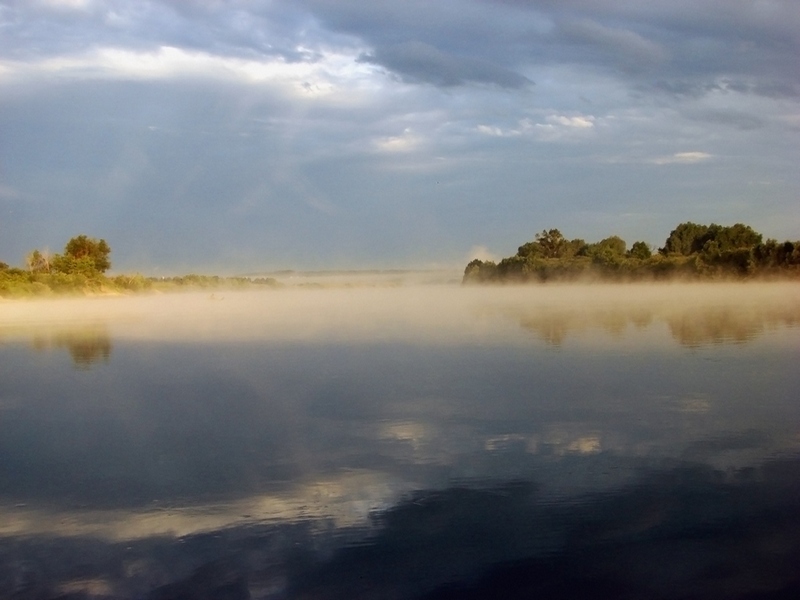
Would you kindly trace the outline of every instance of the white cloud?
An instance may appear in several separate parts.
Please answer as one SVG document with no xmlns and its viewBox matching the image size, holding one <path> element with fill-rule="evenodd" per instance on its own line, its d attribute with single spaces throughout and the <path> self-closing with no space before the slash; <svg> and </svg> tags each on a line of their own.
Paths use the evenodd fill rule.
<svg viewBox="0 0 800 600">
<path fill-rule="evenodd" d="M 514 129 L 506 129 L 496 126 L 481 124 L 476 127 L 476 131 L 481 134 L 492 137 L 515 137 L 523 134 L 523 127 L 519 127 Z"/>
<path fill-rule="evenodd" d="M 35 4 L 58 10 L 73 10 L 84 11 L 90 8 L 93 3 L 92 0 L 39 0 Z"/>
<path fill-rule="evenodd" d="M 482 125 L 478 125 L 476 129 L 479 133 L 490 136 L 501 137 L 506 135 L 502 129 L 498 127 L 494 126 Z"/>
<path fill-rule="evenodd" d="M 656 158 L 651 161 L 654 164 L 662 165 L 669 164 L 692 164 L 702 162 L 711 159 L 712 155 L 706 152 L 694 151 L 688 151 L 686 152 L 681 152 L 668 156 L 660 157 Z"/>
<path fill-rule="evenodd" d="M 378 85 L 370 81 L 375 69 L 371 66 L 356 62 L 354 56 L 335 52 L 324 53 L 315 61 L 288 62 L 281 57 L 267 57 L 260 60 L 220 56 L 200 51 L 191 51 L 170 46 L 161 46 L 156 50 L 144 52 L 112 47 L 102 47 L 83 53 L 43 59 L 31 62 L 11 61 L 0 61 L 0 81 L 43 77 L 56 77 L 61 80 L 109 79 L 114 80 L 156 80 L 197 78 L 235 81 L 251 85 L 268 84 L 277 85 L 293 95 L 309 98 L 336 96 L 338 92 L 347 91 L 340 99 L 352 101 L 354 92 L 376 90 Z"/>
<path fill-rule="evenodd" d="M 403 153 L 410 152 L 418 148 L 422 142 L 422 138 L 416 134 L 412 132 L 410 128 L 406 128 L 401 135 L 381 138 L 375 142 L 375 146 L 382 152 L 399 153 Z"/>
<path fill-rule="evenodd" d="M 593 115 L 580 115 L 571 116 L 556 114 L 551 114 L 546 117 L 543 123 L 534 123 L 529 119 L 524 120 L 520 123 L 524 130 L 528 131 L 535 135 L 540 141 L 555 141 L 566 140 L 581 136 L 590 131 L 594 130 L 596 119 Z"/>
<path fill-rule="evenodd" d="M 591 115 L 585 116 L 581 116 L 569 117 L 561 115 L 551 115 L 546 118 L 547 124 L 557 125 L 570 128 L 586 129 L 594 127 L 595 118 Z"/>
<path fill-rule="evenodd" d="M 481 124 L 476 127 L 476 131 L 481 134 L 494 137 L 513 137 L 523 135 L 536 135 L 539 139 L 552 140 L 560 139 L 575 132 L 590 130 L 595 127 L 596 118 L 591 115 L 584 115 L 570 116 L 553 114 L 547 116 L 544 123 L 536 123 L 530 118 L 521 119 L 515 128 L 504 129 L 498 126 Z"/>
</svg>

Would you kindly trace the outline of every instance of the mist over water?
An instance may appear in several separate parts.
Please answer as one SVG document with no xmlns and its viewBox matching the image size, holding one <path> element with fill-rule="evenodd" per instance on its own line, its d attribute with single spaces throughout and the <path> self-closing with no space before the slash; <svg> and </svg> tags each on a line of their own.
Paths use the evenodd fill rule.
<svg viewBox="0 0 800 600">
<path fill-rule="evenodd" d="M 799 589 L 800 539 L 800 374 L 800 288 L 795 284 L 551 285 L 494 288 L 386 283 L 352 286 L 337 281 L 335 285 L 264 290 L 2 303 L 0 307 L 0 586 L 0 597 L 179 598 L 226 592 L 230 598 L 362 598 L 485 597 L 504 589 L 505 597 L 580 597 L 588 590 L 607 590 L 610 597 L 741 597 L 755 592 L 790 595 Z"/>
</svg>

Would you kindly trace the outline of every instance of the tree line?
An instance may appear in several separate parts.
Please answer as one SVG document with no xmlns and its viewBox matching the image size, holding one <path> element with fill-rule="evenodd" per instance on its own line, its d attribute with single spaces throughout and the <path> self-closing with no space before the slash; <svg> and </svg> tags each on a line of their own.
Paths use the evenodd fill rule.
<svg viewBox="0 0 800 600">
<path fill-rule="evenodd" d="M 739 223 L 731 226 L 707 225 L 685 222 L 673 229 L 662 247 L 655 251 L 644 241 L 636 241 L 629 248 L 623 239 L 615 235 L 594 243 L 588 243 L 582 239 L 566 239 L 558 229 L 543 230 L 532 240 L 519 247 L 517 253 L 498 262 L 474 259 L 465 267 L 463 283 L 570 281 L 587 279 L 631 281 L 678 278 L 691 279 L 733 279 L 765 277 L 800 277 L 800 241 L 780 243 L 773 239 L 763 240 L 763 236 L 747 225 Z"/>
<path fill-rule="evenodd" d="M 106 272 L 112 266 L 109 257 L 111 250 L 107 242 L 103 239 L 98 240 L 84 235 L 80 235 L 70 239 L 65 246 L 64 253 L 51 255 L 47 252 L 35 249 L 26 256 L 26 265 L 28 270 L 33 273 L 60 273 L 68 275 L 80 274 L 89 277 L 95 277 Z"/>
<path fill-rule="evenodd" d="M 18 269 L 0 261 L 0 297 L 46 296 L 56 294 L 126 293 L 144 291 L 169 291 L 185 289 L 221 288 L 278 285 L 273 278 L 222 277 L 191 274 L 177 277 L 145 277 L 139 274 L 128 275 L 122 274 L 111 277 L 105 275 L 111 267 L 111 248 L 105 240 L 92 238 L 82 234 L 70 239 L 65 246 L 63 253 L 52 254 L 46 251 L 35 249 L 26 255 L 24 266 Z"/>
</svg>

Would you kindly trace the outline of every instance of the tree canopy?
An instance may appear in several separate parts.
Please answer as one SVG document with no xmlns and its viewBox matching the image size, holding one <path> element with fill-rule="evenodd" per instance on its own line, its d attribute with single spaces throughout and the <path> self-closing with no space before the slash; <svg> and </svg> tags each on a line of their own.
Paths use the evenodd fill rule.
<svg viewBox="0 0 800 600">
<path fill-rule="evenodd" d="M 637 240 L 628 251 L 626 242 L 615 234 L 595 243 L 587 243 L 580 239 L 569 240 L 557 229 L 543 230 L 535 235 L 534 240 L 520 246 L 516 255 L 504 258 L 498 263 L 472 260 L 464 271 L 464 282 L 521 281 L 541 281 L 585 278 L 618 279 L 658 279 L 676 276 L 694 278 L 771 276 L 800 276 L 800 242 L 787 241 L 781 244 L 774 240 L 762 241 L 762 235 L 747 225 L 738 223 L 731 226 L 707 225 L 685 222 L 673 229 L 655 256 L 647 243 Z"/>
<path fill-rule="evenodd" d="M 663 254 L 678 254 L 686 256 L 704 251 L 712 251 L 723 252 L 756 246 L 762 242 L 762 236 L 749 226 L 739 223 L 732 226 L 722 226 L 713 223 L 709 226 L 686 222 L 679 225 L 671 232 L 664 245 L 659 251 Z"/>
<path fill-rule="evenodd" d="M 34 249 L 26 255 L 23 268 L 10 267 L 6 262 L 0 262 L 0 297 L 46 296 L 56 294 L 130 293 L 150 290 L 171 291 L 194 289 L 240 289 L 252 287 L 263 289 L 280 286 L 274 278 L 229 277 L 207 276 L 191 274 L 181 277 L 145 277 L 139 274 L 108 276 L 104 273 L 112 266 L 109 257 L 111 249 L 106 240 L 91 238 L 83 234 L 72 238 L 66 243 L 63 254 L 52 254 L 45 250 Z"/>
<path fill-rule="evenodd" d="M 103 273 L 109 269 L 111 265 L 109 258 L 111 250 L 104 238 L 99 240 L 82 235 L 79 235 L 70 239 L 65 246 L 64 256 L 79 261 L 86 259 L 91 262 L 93 269 L 98 272 Z"/>
</svg>

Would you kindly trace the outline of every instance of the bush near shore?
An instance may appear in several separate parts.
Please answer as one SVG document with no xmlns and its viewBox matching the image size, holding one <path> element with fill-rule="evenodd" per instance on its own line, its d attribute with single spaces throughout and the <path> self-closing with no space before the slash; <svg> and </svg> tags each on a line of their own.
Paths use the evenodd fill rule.
<svg viewBox="0 0 800 600">
<path fill-rule="evenodd" d="M 762 241 L 762 235 L 746 225 L 738 224 L 731 226 L 703 225 L 687 222 L 679 225 L 671 232 L 663 247 L 654 252 L 646 242 L 637 241 L 628 250 L 626 242 L 615 235 L 595 243 L 588 243 L 581 239 L 568 240 L 556 229 L 545 230 L 535 236 L 534 240 L 519 247 L 517 253 L 498 262 L 474 260 L 465 267 L 463 283 L 508 283 L 562 281 L 638 281 L 679 279 L 690 280 L 794 278 L 800 279 L 800 241 L 780 243 L 773 239 Z"/>
<path fill-rule="evenodd" d="M 57 295 L 72 295 L 76 296 L 171 292 L 211 289 L 238 289 L 276 287 L 280 285 L 274 278 L 257 278 L 208 276 L 192 274 L 178 277 L 147 277 L 140 275 L 120 275 L 109 277 L 99 274 L 94 275 L 53 273 L 33 273 L 21 269 L 9 268 L 3 269 L 0 264 L 0 297 L 9 298 L 42 297 Z"/>
<path fill-rule="evenodd" d="M 271 278 L 223 277 L 192 274 L 178 277 L 146 277 L 139 274 L 108 276 L 104 275 L 111 265 L 109 257 L 112 250 L 104 239 L 99 240 L 82 235 L 70 239 L 66 246 L 63 254 L 55 254 L 34 250 L 27 255 L 25 268 L 14 268 L 0 261 L 0 297 L 15 298 L 58 295 L 85 295 L 124 294 L 140 292 L 162 292 L 201 289 L 222 289 L 273 286 L 277 286 L 278 282 Z"/>
</svg>

